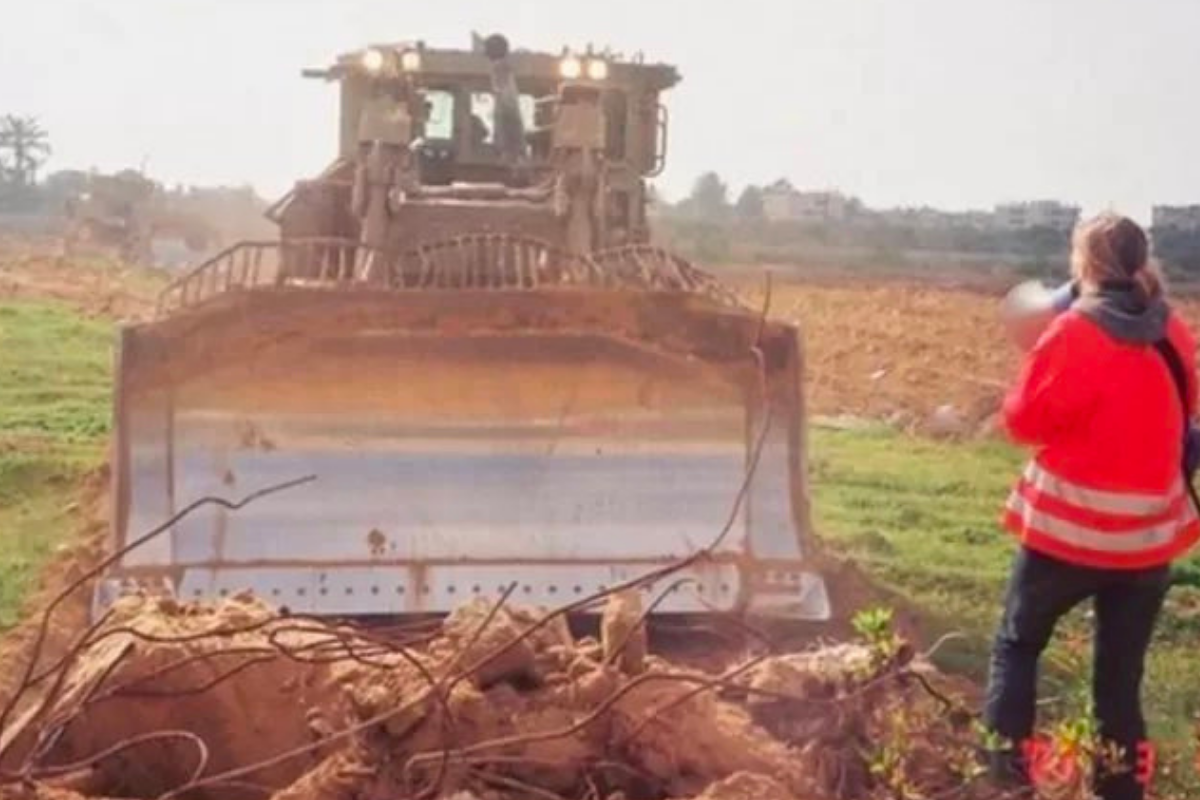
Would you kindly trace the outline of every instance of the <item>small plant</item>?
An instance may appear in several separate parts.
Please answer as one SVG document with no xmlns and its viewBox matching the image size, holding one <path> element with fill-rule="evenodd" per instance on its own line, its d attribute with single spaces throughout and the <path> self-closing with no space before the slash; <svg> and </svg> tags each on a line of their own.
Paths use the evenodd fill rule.
<svg viewBox="0 0 1200 800">
<path fill-rule="evenodd" d="M 852 625 L 858 634 L 873 650 L 874 660 L 877 664 L 888 661 L 897 654 L 902 643 L 900 637 L 893 631 L 893 609 L 885 607 L 875 607 L 859 611 L 852 620 Z"/>
<path fill-rule="evenodd" d="M 887 717 L 887 731 L 878 747 L 870 755 L 867 761 L 870 772 L 890 793 L 892 797 L 902 800 L 918 800 L 924 796 L 909 775 L 909 756 L 913 749 L 912 734 L 909 724 L 910 720 L 907 711 L 896 707 Z"/>
</svg>

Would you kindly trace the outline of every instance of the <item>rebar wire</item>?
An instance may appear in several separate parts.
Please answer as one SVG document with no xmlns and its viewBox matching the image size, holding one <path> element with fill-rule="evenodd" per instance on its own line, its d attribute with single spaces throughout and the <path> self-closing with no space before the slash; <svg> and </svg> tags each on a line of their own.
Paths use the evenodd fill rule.
<svg viewBox="0 0 1200 800">
<path fill-rule="evenodd" d="M 53 748 L 78 713 L 64 712 L 62 719 L 43 726 L 31 751 L 24 761 L 19 774 L 28 775 L 31 768 Z M 80 703 L 80 707 L 85 707 L 103 684 L 130 653 L 132 648 L 127 646 L 105 668 L 95 683 L 91 685 Z"/>
<path fill-rule="evenodd" d="M 331 744 L 349 739 L 414 709 L 430 699 L 430 693 L 435 691 L 436 682 L 432 682 L 429 688 L 406 703 L 395 708 L 380 713 L 345 728 L 324 738 L 319 742 L 295 747 L 258 762 L 231 769 L 219 774 L 177 788 L 159 796 L 156 800 L 168 800 L 185 792 L 206 786 L 227 782 L 291 760 L 318 750 Z"/>
<path fill-rule="evenodd" d="M 112 688 L 95 701 L 99 702 L 114 698 L 156 698 L 185 696 L 204 693 L 250 667 L 276 660 L 281 654 L 271 649 L 247 647 L 199 654 L 172 662 L 163 669 L 141 676 Z M 240 655 L 249 657 L 200 685 L 155 691 L 151 690 L 139 690 L 133 687 L 195 663 L 227 656 Z"/>
<path fill-rule="evenodd" d="M 441 794 L 449 770 L 450 748 L 457 731 L 457 721 L 449 704 L 449 699 L 458 681 L 453 681 L 444 688 L 445 676 L 432 687 L 443 710 L 442 734 L 443 738 L 438 771 L 430 785 L 415 795 L 419 800 Z M 444 675 L 449 676 L 463 655 L 477 644 L 486 630 L 491 626 L 500 611 L 516 590 L 518 584 L 515 580 L 507 586 L 471 634 L 465 644 L 458 648 L 444 669 Z"/>
<path fill-rule="evenodd" d="M 518 587 L 518 582 L 514 581 L 506 586 L 495 603 L 491 607 L 481 622 L 472 633 L 465 645 L 457 649 L 447 665 L 446 670 L 448 675 L 457 666 L 463 655 L 476 645 L 485 631 L 492 623 L 501 609 L 507 602 Z M 446 691 L 451 692 L 457 685 L 461 678 L 451 682 Z"/>
<path fill-rule="evenodd" d="M 393 665 L 368 662 L 354 650 L 353 634 L 347 631 L 331 630 L 326 626 L 308 629 L 302 627 L 285 625 L 276 629 L 272 634 L 294 631 L 306 632 L 313 631 L 325 634 L 333 641 L 311 642 L 290 650 L 280 642 L 273 641 L 273 648 L 249 647 L 238 650 L 219 650 L 188 656 L 164 665 L 153 672 L 113 688 L 91 702 L 98 702 L 117 696 L 125 697 L 132 696 L 162 697 L 181 696 L 206 691 L 250 667 L 282 656 L 293 657 L 301 650 L 336 643 L 341 645 L 347 652 L 337 660 L 355 660 L 375 668 L 386 669 Z M 188 665 L 188 664 L 235 654 L 256 656 L 233 667 L 200 686 L 158 692 L 146 691 L 142 692 L 128 691 L 131 687 Z M 398 653 L 409 660 L 432 687 L 436 682 L 425 666 L 403 648 L 385 647 L 386 643 L 381 643 L 376 647 L 387 652 Z M 206 638 L 219 638 L 228 634 L 228 630 L 208 631 L 203 635 L 190 635 L 182 637 L 150 637 L 158 642 L 171 643 L 183 639 L 194 641 Z M 261 622 L 241 627 L 238 631 L 266 627 Z M 80 713 L 89 702 L 75 709 L 64 725 Z M 279 622 L 276 618 L 264 622 Z M 141 632 L 129 630 L 135 636 Z M 296 659 L 304 663 L 310 659 Z"/>
<path fill-rule="evenodd" d="M 481 770 L 471 770 L 481 781 L 536 797 L 543 798 L 543 800 L 567 800 L 563 796 L 545 789 L 533 785 L 509 776 L 498 775 Z"/>
<path fill-rule="evenodd" d="M 23 675 L 18 687 L 0 713 L 0 732 L 4 731 L 11 715 L 28 689 L 48 633 L 51 616 L 57 607 L 69 596 L 129 553 L 160 535 L 201 507 L 208 505 L 217 505 L 232 511 L 236 511 L 262 498 L 285 491 L 317 480 L 314 474 L 263 488 L 233 502 L 220 497 L 208 496 L 193 502 L 163 523 L 114 552 L 73 581 L 53 598 L 42 613 L 39 628 Z M 61 670 L 54 688 L 46 697 L 47 702 L 59 691 L 67 670 Z M 0 758 L 4 756 L 7 746 L 0 749 Z"/>
<path fill-rule="evenodd" d="M 119 665 L 128 651 L 108 665 L 104 672 L 89 690 L 86 696 L 72 708 L 65 712 L 65 717 L 46 726 L 39 735 L 39 744 L 26 761 L 21 773 L 26 775 L 30 764 L 35 764 L 46 755 L 69 725 L 89 707 L 117 697 L 175 697 L 201 693 L 210 689 L 252 666 L 278 658 L 282 654 L 270 648 L 254 647 L 245 647 L 210 651 L 178 659 L 108 690 L 103 694 L 98 694 L 99 690 Z M 236 665 L 200 686 L 160 691 L 131 691 L 132 687 L 163 676 L 191 664 L 235 655 L 249 655 L 256 656 Z"/>
<path fill-rule="evenodd" d="M 233 769 L 177 788 L 160 796 L 160 800 L 164 800 L 204 786 L 221 784 L 316 751 L 331 744 L 348 739 L 404 713 L 429 700 L 432 693 L 437 695 L 439 683 L 424 666 L 410 654 L 406 655 L 413 659 L 412 663 L 427 679 L 430 686 L 413 700 L 397 708 L 383 712 L 324 738 L 319 742 L 294 748 L 257 763 Z M 477 630 L 474 636 L 480 636 L 500 608 L 498 603 Z M 444 707 L 444 719 L 449 721 L 452 716 L 445 696 L 434 696 Z"/>
<path fill-rule="evenodd" d="M 565 738 L 583 730 L 597 721 L 623 698 L 637 688 L 645 684 L 658 681 L 692 683 L 701 681 L 705 684 L 713 683 L 712 679 L 701 679 L 697 674 L 673 672 L 644 673 L 632 679 L 614 691 L 586 715 L 565 728 L 526 734 L 516 734 L 475 743 L 459 750 L 454 754 L 458 758 L 475 755 L 489 750 L 505 749 L 514 746 Z M 749 669 L 766 658 L 762 656 L 721 676 L 717 680 L 728 680 Z M 428 755 L 416 755 L 411 758 L 404 769 L 409 770 L 415 762 L 428 759 Z"/>
<path fill-rule="evenodd" d="M 617 747 L 623 747 L 640 735 L 650 723 L 666 712 L 683 704 L 693 699 L 706 691 L 710 691 L 718 686 L 725 685 L 738 676 L 754 668 L 767 659 L 768 655 L 762 655 L 751 659 L 717 677 L 705 680 L 696 687 L 671 700 L 651 710 L 630 733 L 623 737 Z"/>
<path fill-rule="evenodd" d="M 196 745 L 198 756 L 196 765 L 188 782 L 195 782 L 207 767 L 210 755 L 208 746 L 201 737 L 190 731 L 178 729 L 151 732 L 126 739 L 96 754 L 68 764 L 44 768 L 37 773 L 37 777 L 41 778 L 78 771 L 89 767 L 135 746 L 160 739 L 184 739 Z"/>
<path fill-rule="evenodd" d="M 765 331 L 766 321 L 768 317 L 772 299 L 772 274 L 770 270 L 765 271 L 763 304 L 760 311 L 758 323 L 758 330 L 756 336 L 756 344 L 761 347 L 762 338 Z"/>
<path fill-rule="evenodd" d="M 37 686 L 49 676 L 57 674 L 58 670 L 69 660 L 69 653 L 86 645 L 89 639 L 100 631 L 112 617 L 113 609 L 109 607 L 96 621 L 91 624 L 79 635 L 75 639 L 67 649 L 66 653 L 51 665 L 30 679 L 29 687 Z"/>
</svg>

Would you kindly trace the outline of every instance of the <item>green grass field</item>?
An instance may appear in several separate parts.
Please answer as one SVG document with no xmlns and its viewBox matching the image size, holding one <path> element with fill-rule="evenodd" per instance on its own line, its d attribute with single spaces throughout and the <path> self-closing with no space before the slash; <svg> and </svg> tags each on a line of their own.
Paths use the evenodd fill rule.
<svg viewBox="0 0 1200 800">
<path fill-rule="evenodd" d="M 109 419 L 111 326 L 107 322 L 83 319 L 62 305 L 20 302 L 0 304 L 0 628 L 14 623 L 20 603 L 46 559 L 73 529 L 72 513 L 79 477 L 102 460 Z"/>
<path fill-rule="evenodd" d="M 877 582 L 893 590 L 920 614 L 928 636 L 956 630 L 966 638 L 945 648 L 940 664 L 981 678 L 1013 544 L 996 523 L 1001 504 L 1021 462 L 1021 453 L 998 443 L 942 444 L 881 430 L 835 431 L 814 427 L 809 447 L 819 532 L 829 548 L 857 562 Z M 108 430 L 112 331 L 109 322 L 85 320 L 63 305 L 6 301 L 0 309 L 0 628 L 11 624 L 41 564 L 72 529 L 73 488 L 84 471 L 100 463 Z M 1200 663 L 1194 647 L 1200 635 L 1200 591 L 1194 587 L 1200 566 L 1183 570 L 1161 625 L 1151 664 L 1146 696 L 1155 738 L 1177 743 L 1163 754 L 1173 759 L 1171 787 L 1200 797 L 1200 784 L 1193 783 L 1187 740 L 1192 718 L 1200 709 Z M 1056 694 L 1080 675 L 1080 664 L 1048 670 L 1047 694 Z M 1064 632 L 1087 632 L 1082 614 L 1071 619 Z M 1060 645 L 1053 654 L 1059 661 L 1072 651 Z"/>
</svg>

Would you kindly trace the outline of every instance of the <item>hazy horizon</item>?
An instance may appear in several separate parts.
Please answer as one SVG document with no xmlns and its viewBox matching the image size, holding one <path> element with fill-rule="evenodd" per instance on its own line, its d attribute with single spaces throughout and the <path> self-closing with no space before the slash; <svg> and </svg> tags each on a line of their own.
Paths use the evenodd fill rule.
<svg viewBox="0 0 1200 800">
<path fill-rule="evenodd" d="M 463 0 L 405 13 L 405 4 L 368 0 L 111 0 L 41 0 L 9 15 L 0 37 L 0 112 L 39 117 L 55 150 L 47 169 L 145 167 L 168 184 L 250 184 L 270 198 L 323 169 L 335 154 L 336 88 L 299 77 L 302 68 L 327 64 L 337 53 L 379 41 L 420 37 L 435 46 L 468 46 L 470 31 L 503 31 L 519 47 L 554 50 L 593 43 L 677 65 L 684 82 L 666 97 L 672 120 L 669 166 L 659 185 L 668 197 L 678 200 L 702 171 L 716 170 L 734 191 L 786 177 L 801 188 L 838 188 L 874 207 L 927 205 L 949 209 L 988 208 L 1000 202 L 1050 198 L 1080 204 L 1086 214 L 1111 207 L 1147 220 L 1151 204 L 1200 202 L 1200 163 L 1186 155 L 1200 136 L 1200 113 L 1187 90 L 1187 77 L 1200 72 L 1200 54 L 1191 39 L 1200 22 L 1200 4 L 1180 0 L 1053 0 L 911 0 L 903 4 L 880 0 L 761 0 L 753 5 L 611 0 L 603 4 L 520 0 L 504 3 Z"/>
</svg>

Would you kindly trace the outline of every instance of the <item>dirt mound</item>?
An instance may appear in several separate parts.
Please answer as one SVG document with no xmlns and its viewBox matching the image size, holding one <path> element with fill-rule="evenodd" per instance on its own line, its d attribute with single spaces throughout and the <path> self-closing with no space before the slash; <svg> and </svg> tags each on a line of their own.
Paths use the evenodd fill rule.
<svg viewBox="0 0 1200 800">
<path fill-rule="evenodd" d="M 823 800 L 888 797 L 893 778 L 932 792 L 963 783 L 944 757 L 929 759 L 926 752 L 947 749 L 933 739 L 953 735 L 943 708 L 916 681 L 911 649 L 849 644 L 784 655 L 757 654 L 721 674 L 686 668 L 646 651 L 637 604 L 624 597 L 610 602 L 605 640 L 575 639 L 560 616 L 479 601 L 459 608 L 433 637 L 410 647 L 367 630 L 284 616 L 245 596 L 207 607 L 142 597 L 123 600 L 66 663 L 39 688 L 38 702 L 5 730 L 1 797 L 246 798 L 269 795 L 281 800 L 351 800 L 392 797 L 533 798 L 562 797 L 723 800 Z M 895 776 L 872 768 L 898 719 L 905 719 L 913 753 L 925 760 L 888 762 Z"/>
<path fill-rule="evenodd" d="M 52 702 L 33 706 L 3 763 L 10 768 L 36 760 L 55 770 L 127 742 L 143 741 L 99 763 L 97 780 L 114 794 L 153 796 L 186 782 L 200 763 L 219 771 L 247 760 L 262 760 L 300 742 L 319 739 L 313 724 L 316 713 L 336 713 L 337 688 L 331 665 L 321 657 L 322 649 L 340 640 L 338 630 L 277 617 L 268 607 L 246 598 L 234 598 L 215 608 L 183 606 L 172 601 L 133 598 L 119 602 L 72 663 L 57 691 L 45 694 Z M 263 770 L 260 777 L 272 785 L 288 783 L 320 759 L 316 752 L 310 762 L 296 760 Z"/>
</svg>

